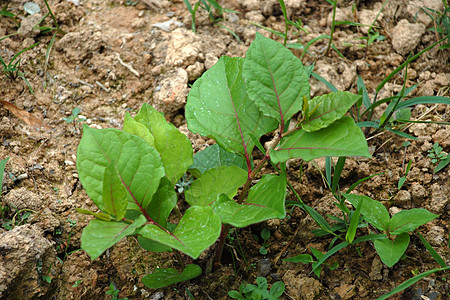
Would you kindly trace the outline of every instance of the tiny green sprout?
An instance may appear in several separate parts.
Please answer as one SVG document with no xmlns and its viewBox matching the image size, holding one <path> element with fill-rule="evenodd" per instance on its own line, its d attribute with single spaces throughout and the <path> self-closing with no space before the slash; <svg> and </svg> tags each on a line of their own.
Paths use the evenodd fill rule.
<svg viewBox="0 0 450 300">
<path fill-rule="evenodd" d="M 443 149 L 437 142 L 433 144 L 433 147 L 429 150 L 428 151 L 428 157 L 430 157 L 433 164 L 435 164 L 442 160 L 446 157 L 446 154 L 442 152 Z"/>
<path fill-rule="evenodd" d="M 76 288 L 81 284 L 82 280 L 83 279 L 80 279 L 76 281 L 72 286 L 74 288 Z"/>
<path fill-rule="evenodd" d="M 253 299 L 260 299 L 277 300 L 283 293 L 285 289 L 285 284 L 280 281 L 275 282 L 269 290 L 268 287 L 267 279 L 263 277 L 259 277 L 255 280 L 257 285 L 249 284 L 250 283 L 243 284 L 239 287 L 239 291 L 233 290 L 228 292 L 228 294 L 231 298 L 240 300 Z"/>
<path fill-rule="evenodd" d="M 114 284 L 112 282 L 109 287 L 109 290 L 104 293 L 112 296 L 111 300 L 128 300 L 128 298 L 127 297 L 123 298 L 119 298 L 118 296 L 120 292 L 120 290 L 115 288 Z"/>
<path fill-rule="evenodd" d="M 63 118 L 64 121 L 69 124 L 70 123 L 74 122 L 78 120 L 80 122 L 84 121 L 87 119 L 83 116 L 78 114 L 80 113 L 80 109 L 77 107 L 72 110 L 72 114 L 68 117 L 67 118 Z"/>
<path fill-rule="evenodd" d="M 259 249 L 259 253 L 263 255 L 267 255 L 268 251 L 267 252 L 267 247 L 269 247 L 269 245 L 267 242 L 271 235 L 270 230 L 266 228 L 264 228 L 261 232 L 261 236 L 263 240 L 263 242 L 261 248 Z"/>
</svg>

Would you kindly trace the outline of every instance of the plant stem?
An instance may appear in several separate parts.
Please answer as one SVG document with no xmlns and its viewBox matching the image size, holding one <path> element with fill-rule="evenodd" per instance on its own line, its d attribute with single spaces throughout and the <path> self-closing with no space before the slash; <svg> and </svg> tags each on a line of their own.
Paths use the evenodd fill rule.
<svg viewBox="0 0 450 300">
<path fill-rule="evenodd" d="M 326 54 L 327 56 L 331 47 L 333 36 L 335 28 L 335 19 L 337 4 L 337 0 L 335 0 L 333 3 L 333 8 L 332 23 L 331 32 L 329 41 L 326 52 L 325 56 Z"/>
<path fill-rule="evenodd" d="M 229 224 L 222 224 L 222 228 L 221 233 L 219 239 L 218 247 L 214 258 L 214 269 L 218 269 L 220 265 L 221 255 L 222 257 L 223 250 L 225 243 L 225 241 L 227 237 L 229 232 L 230 226 Z"/>
</svg>

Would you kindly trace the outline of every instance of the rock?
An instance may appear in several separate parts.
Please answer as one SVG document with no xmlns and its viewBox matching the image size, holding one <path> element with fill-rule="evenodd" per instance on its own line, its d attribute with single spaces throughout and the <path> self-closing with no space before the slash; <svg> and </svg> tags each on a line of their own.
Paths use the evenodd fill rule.
<svg viewBox="0 0 450 300">
<path fill-rule="evenodd" d="M 436 142 L 444 149 L 448 149 L 446 148 L 450 147 L 450 126 L 446 125 L 445 124 L 444 129 L 442 129 L 438 130 L 432 137 L 434 142 Z"/>
<path fill-rule="evenodd" d="M 418 183 L 417 182 L 413 182 L 411 188 L 411 194 L 413 201 L 420 201 L 424 199 L 427 195 L 427 193 L 424 187 Z"/>
<path fill-rule="evenodd" d="M 195 81 L 198 78 L 202 75 L 205 70 L 205 67 L 203 63 L 197 61 L 192 65 L 191 65 L 186 68 L 186 72 L 188 73 L 188 81 L 191 82 Z"/>
<path fill-rule="evenodd" d="M 351 5 L 350 7 L 342 8 L 336 8 L 335 21 L 336 22 L 351 21 L 352 19 L 352 10 Z M 332 21 L 333 13 L 332 11 L 328 14 L 327 19 L 327 26 L 331 27 L 332 25 Z"/>
<path fill-rule="evenodd" d="M 155 93 L 153 97 L 153 105 L 155 109 L 163 113 L 164 113 L 165 117 L 170 119 L 175 116 L 180 109 L 185 106 L 188 91 L 187 89 L 188 77 L 188 73 L 182 68 L 178 68 L 162 75 L 158 79 L 158 85 L 159 89 Z"/>
<path fill-rule="evenodd" d="M 409 205 L 410 204 L 411 196 L 410 192 L 406 190 L 400 190 L 394 198 L 394 203 L 400 206 L 405 207 Z"/>
<path fill-rule="evenodd" d="M 5 196 L 4 200 L 11 209 L 12 212 L 15 212 L 19 210 L 25 209 L 38 210 L 42 209 L 43 202 L 38 195 L 28 190 L 24 187 L 17 189 L 13 189 Z"/>
<path fill-rule="evenodd" d="M 69 32 L 63 36 L 60 40 L 55 43 L 55 48 L 56 50 L 64 53 L 69 60 L 76 62 L 80 62 L 97 54 L 102 47 L 105 47 L 105 42 L 104 42 L 102 33 L 99 31 L 94 32 L 87 30 L 80 32 Z"/>
<path fill-rule="evenodd" d="M 268 258 L 264 258 L 264 259 L 259 260 L 258 265 L 258 276 L 265 277 L 270 274 L 271 268 L 271 264 L 269 259 Z"/>
<path fill-rule="evenodd" d="M 433 246 L 439 247 L 443 245 L 445 240 L 445 229 L 440 226 L 433 225 L 429 225 L 427 224 L 428 229 L 424 236 L 426 236 L 426 240 Z"/>
<path fill-rule="evenodd" d="M 409 23 L 406 19 L 401 19 L 395 27 L 392 32 L 392 44 L 397 53 L 403 55 L 407 55 L 417 47 L 420 41 L 421 36 L 426 32 L 426 26 L 422 24 L 413 24 Z"/>
<path fill-rule="evenodd" d="M 52 286 L 43 282 L 42 275 L 50 276 L 51 266 L 55 263 L 56 257 L 56 253 L 51 242 L 43 237 L 44 233 L 38 226 L 27 224 L 15 228 L 0 235 L 0 299 L 34 299 L 43 298 L 52 288 Z"/>
<path fill-rule="evenodd" d="M 308 300 L 319 299 L 320 295 L 323 291 L 323 287 L 321 283 L 317 280 L 313 278 L 308 277 L 303 274 L 296 275 L 296 272 L 292 270 L 288 270 L 283 277 L 283 282 L 285 283 L 287 292 L 295 299 L 301 299 Z"/>
<path fill-rule="evenodd" d="M 372 262 L 372 265 L 371 270 L 369 274 L 370 279 L 373 280 L 382 280 L 383 277 L 382 272 L 383 265 L 380 258 L 377 255 Z"/>
<path fill-rule="evenodd" d="M 185 68 L 199 60 L 199 56 L 201 53 L 201 41 L 200 37 L 191 31 L 184 28 L 178 28 L 173 31 L 168 46 L 166 59 L 166 63 L 172 66 Z"/>
<path fill-rule="evenodd" d="M 433 21 L 422 9 L 429 8 L 437 11 L 441 11 L 442 7 L 442 1 L 440 0 L 415 0 L 413 1 L 407 1 L 407 5 L 406 10 L 408 14 L 411 19 L 416 18 L 418 22 L 423 24 L 426 26 L 430 25 Z"/>
<path fill-rule="evenodd" d="M 350 299 L 355 296 L 355 285 L 352 285 L 344 284 L 340 286 L 335 288 L 334 291 L 340 298 L 337 299 L 340 299 L 345 300 Z"/>
<path fill-rule="evenodd" d="M 370 26 L 376 20 L 375 24 L 376 26 L 381 19 L 382 21 L 383 15 L 382 11 L 379 15 L 378 14 L 380 10 L 381 8 L 381 3 L 377 3 L 376 8 L 375 6 L 373 10 L 368 10 L 364 9 L 359 12 L 358 14 L 359 22 L 366 25 L 370 25 L 368 26 L 361 26 L 360 29 L 362 33 L 367 34 L 368 34 Z"/>
<path fill-rule="evenodd" d="M 29 37 L 33 38 L 39 34 L 40 30 L 34 27 L 42 20 L 43 17 L 41 13 L 36 13 L 34 14 L 26 17 L 21 21 L 20 25 L 21 25 L 17 32 L 21 35 L 25 37 Z"/>
<path fill-rule="evenodd" d="M 356 79 L 356 66 L 353 64 L 349 65 L 342 61 L 336 65 L 332 65 L 327 62 L 328 61 L 320 60 L 316 62 L 316 73 L 323 77 L 334 85 L 335 85 L 338 90 L 348 90 L 352 84 Z M 311 96 L 318 96 L 325 93 L 328 93 L 329 91 L 321 81 L 320 83 L 311 85 Z"/>
<path fill-rule="evenodd" d="M 437 183 L 434 183 L 431 187 L 431 200 L 428 209 L 432 212 L 438 214 L 440 214 L 444 213 L 444 210 L 446 206 L 449 202 L 449 195 L 450 191 L 449 190 L 448 185 L 441 185 Z"/>
<path fill-rule="evenodd" d="M 265 19 L 265 18 L 259 10 L 257 11 L 250 11 L 245 14 L 245 19 L 259 24 L 263 22 Z"/>
</svg>

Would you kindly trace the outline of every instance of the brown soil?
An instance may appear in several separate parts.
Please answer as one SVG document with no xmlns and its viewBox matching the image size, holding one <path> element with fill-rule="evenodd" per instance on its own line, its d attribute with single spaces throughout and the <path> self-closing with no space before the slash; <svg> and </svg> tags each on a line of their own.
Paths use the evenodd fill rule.
<svg viewBox="0 0 450 300">
<path fill-rule="evenodd" d="M 328 264 L 339 263 L 335 271 L 325 266 L 319 279 L 311 271 L 311 266 L 274 260 L 310 252 L 311 247 L 327 252 L 332 238 L 315 237 L 310 231 L 318 228 L 312 218 L 298 208 L 292 209 L 285 220 L 273 220 L 235 231 L 234 239 L 227 242 L 221 268 L 210 274 L 156 291 L 145 287 L 140 279 L 157 267 L 178 267 L 171 254 L 149 253 L 141 249 L 134 238 L 124 239 L 94 262 L 79 248 L 82 229 L 91 219 L 78 213 L 75 208 L 96 209 L 79 182 L 75 165 L 77 148 L 81 135 L 80 122 L 67 124 L 63 119 L 77 106 L 89 125 L 98 128 L 121 128 L 125 112 L 135 112 L 147 101 L 183 131 L 187 133 L 184 106 L 190 85 L 222 55 L 244 56 L 257 31 L 275 40 L 279 37 L 252 25 L 249 20 L 282 32 L 284 25 L 282 13 L 276 0 L 221 1 L 225 7 L 240 13 L 226 13 L 226 20 L 219 23 L 234 32 L 240 41 L 222 27 L 212 24 L 204 10 L 198 9 L 197 34 L 192 33 L 189 14 L 182 0 L 164 1 L 143 0 L 139 2 L 111 0 L 76 1 L 58 0 L 49 3 L 64 34 L 57 34 L 46 65 L 46 55 L 53 33 L 41 33 L 33 27 L 33 20 L 23 9 L 23 1 L 1 1 L 16 18 L 0 16 L 0 37 L 15 33 L 21 24 L 21 34 L 0 41 L 0 55 L 8 62 L 16 52 L 35 43 L 39 44 L 21 55 L 21 70 L 33 88 L 33 94 L 22 79 L 11 80 L 3 76 L 0 81 L 0 100 L 7 101 L 31 113 L 54 129 L 38 131 L 0 106 L 0 159 L 10 157 L 6 167 L 1 200 L 0 237 L 9 234 L 4 225 L 15 216 L 15 221 L 31 210 L 29 217 L 14 228 L 41 238 L 38 243 L 33 240 L 33 250 L 43 244 L 42 269 L 51 279 L 50 284 L 40 278 L 20 279 L 23 270 L 7 270 L 15 280 L 0 282 L 0 288 L 6 283 L 5 299 L 41 298 L 46 299 L 105 299 L 111 282 L 120 290 L 120 298 L 141 299 L 187 299 L 186 289 L 197 299 L 228 299 L 227 293 L 245 281 L 254 283 L 256 276 L 265 276 L 270 284 L 281 279 L 286 285 L 285 299 L 375 299 L 416 274 L 439 267 L 414 233 L 405 258 L 391 268 L 383 265 L 371 243 L 362 243 L 357 247 L 347 247 L 330 258 Z M 436 141 L 450 153 L 450 125 L 415 123 L 405 131 L 419 138 L 406 148 L 401 145 L 408 139 L 386 132 L 367 141 L 374 156 L 370 159 L 348 158 L 339 186 L 343 190 L 361 178 L 381 173 L 358 186 L 357 192 L 381 201 L 392 211 L 413 208 L 426 208 L 441 217 L 421 227 L 419 231 L 445 260 L 449 260 L 449 166 L 436 174 L 427 152 Z M 433 6 L 437 1 L 388 1 L 377 25 L 385 40 L 375 42 L 369 47 L 360 47 L 365 27 L 337 26 L 334 41 L 344 59 L 334 51 L 325 56 L 326 40 L 313 43 L 303 61 L 306 66 L 315 63 L 315 71 L 343 90 L 356 91 L 356 74 L 362 77 L 372 97 L 376 86 L 393 70 L 405 61 L 410 51 L 418 52 L 436 41 L 436 34 L 427 30 L 433 26 L 428 17 L 421 14 L 413 20 L 422 2 Z M 419 85 L 410 96 L 432 95 L 450 96 L 449 50 L 438 50 L 436 46 L 409 65 L 406 86 Z M 330 193 L 324 185 L 319 172 L 312 163 L 293 161 L 289 165 L 290 179 L 302 200 L 323 215 L 341 216 Z M 291 41 L 305 43 L 320 35 L 330 33 L 329 15 L 332 9 L 326 1 L 285 1 L 291 20 L 301 18 L 309 33 L 290 31 Z M 392 299 L 449 299 L 449 272 L 431 275 Z M 384 2 L 356 1 L 356 12 L 352 14 L 352 1 L 339 1 L 338 19 L 370 23 Z M 450 122 L 450 105 L 435 105 L 418 105 L 411 111 L 414 119 Z M 380 92 L 378 99 L 391 96 L 400 91 L 405 75 L 399 72 Z M 25 251 L 8 252 L 0 242 L 0 263 L 13 265 Z M 271 231 L 267 256 L 258 253 L 261 243 L 254 239 L 265 227 Z M 405 41 L 399 41 L 401 19 L 418 26 Z M 404 173 L 404 165 L 412 159 L 412 168 L 402 189 L 397 189 L 398 180 Z M 328 92 L 326 86 L 312 79 L 312 97 Z M 188 133 L 197 151 L 208 140 Z M 214 252 L 215 245 L 196 262 L 204 268 L 206 259 Z M 154 24 L 173 20 L 166 32 Z M 43 15 L 48 13 L 43 0 L 37 0 Z M 325 160 L 319 159 L 314 162 L 323 171 Z M 374 112 L 379 117 L 386 106 L 382 106 Z M 55 26 L 48 17 L 43 25 Z M 414 43 L 414 32 L 422 32 Z"/>
</svg>

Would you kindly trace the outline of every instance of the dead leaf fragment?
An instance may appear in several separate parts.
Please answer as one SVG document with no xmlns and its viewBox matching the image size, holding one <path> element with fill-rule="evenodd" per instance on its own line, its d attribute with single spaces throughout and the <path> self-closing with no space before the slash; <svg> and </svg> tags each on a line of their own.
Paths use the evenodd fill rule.
<svg viewBox="0 0 450 300">
<path fill-rule="evenodd" d="M 27 124 L 39 130 L 52 130 L 53 128 L 47 125 L 40 120 L 40 119 L 23 109 L 19 108 L 13 104 L 9 102 L 0 99 L 0 103 L 14 115 L 18 118 L 25 122 Z"/>
</svg>

